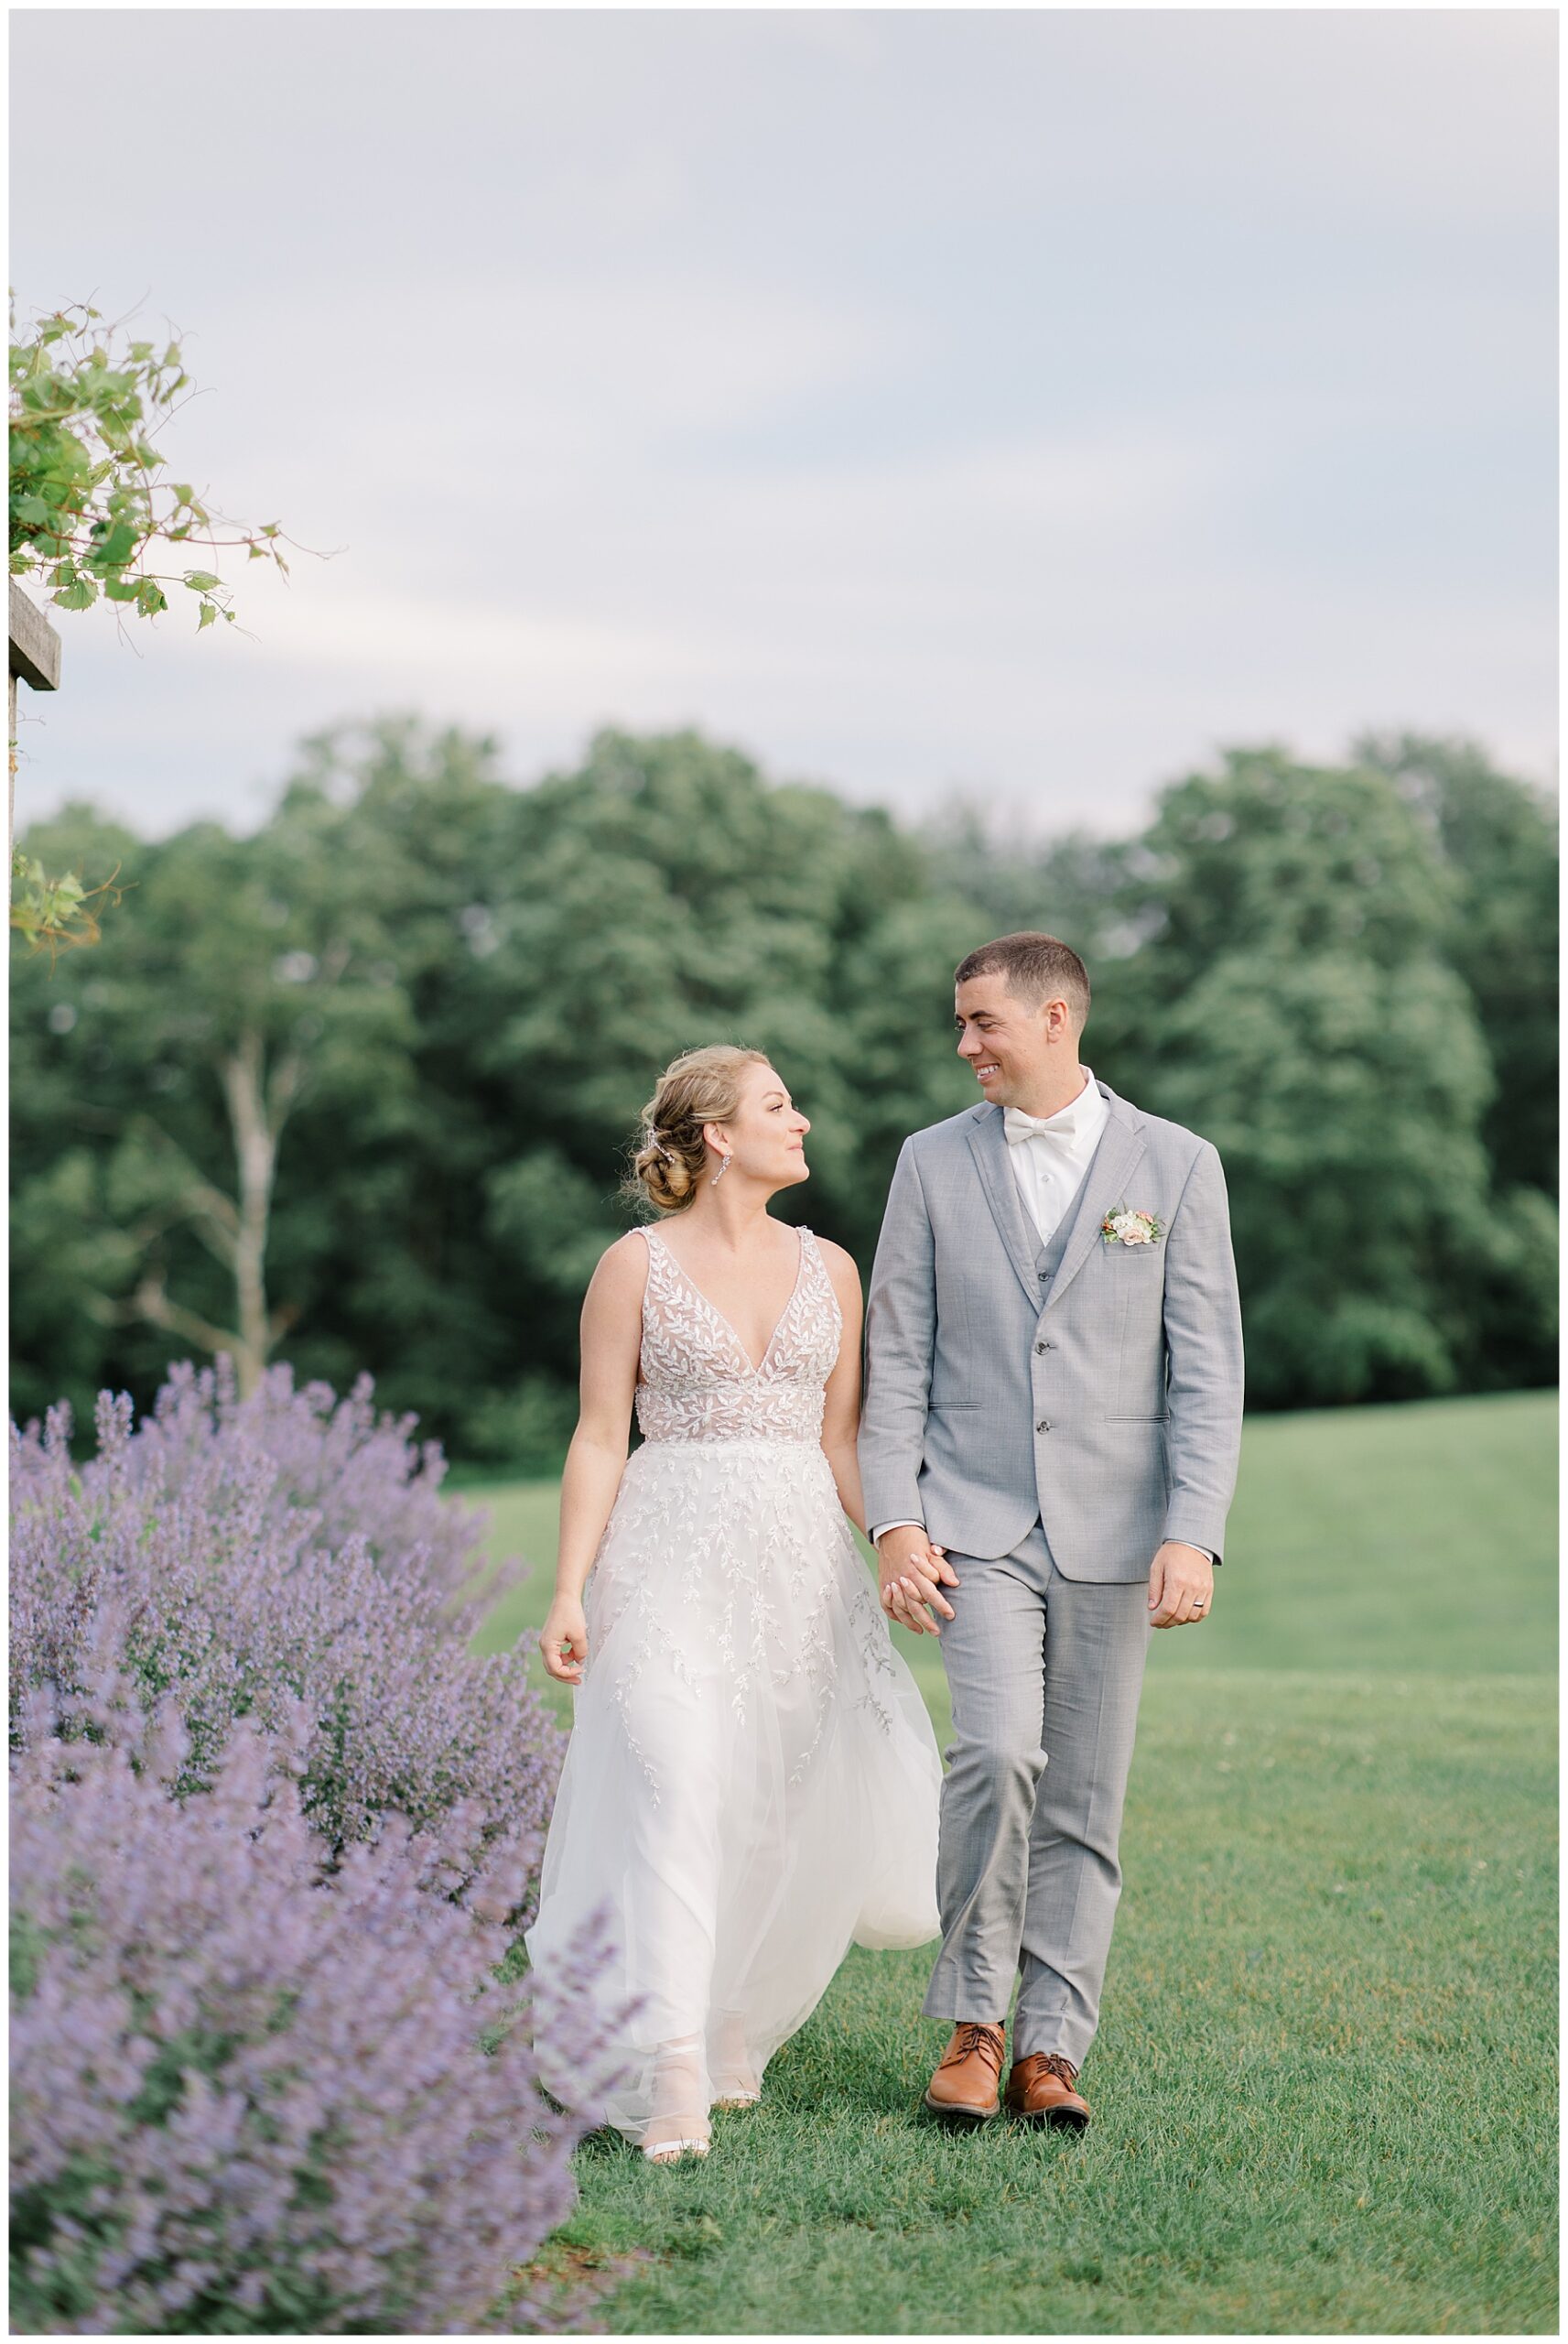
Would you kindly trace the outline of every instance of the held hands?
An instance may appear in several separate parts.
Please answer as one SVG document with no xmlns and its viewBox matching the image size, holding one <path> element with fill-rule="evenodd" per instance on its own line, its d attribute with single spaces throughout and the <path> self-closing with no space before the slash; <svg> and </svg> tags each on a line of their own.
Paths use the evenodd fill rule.
<svg viewBox="0 0 1568 2344">
<path fill-rule="evenodd" d="M 588 1635 L 584 1611 L 579 1599 L 556 1594 L 540 1633 L 540 1652 L 547 1673 L 557 1680 L 577 1687 L 581 1683 L 583 1667 L 588 1653 Z"/>
<path fill-rule="evenodd" d="M 1213 1562 L 1206 1553 L 1183 1542 L 1166 1541 L 1159 1547 L 1151 1568 L 1149 1601 L 1151 1625 L 1161 1628 L 1207 1620 L 1213 1604 Z"/>
<path fill-rule="evenodd" d="M 960 1583 L 946 1558 L 946 1549 L 929 1542 L 923 1528 L 907 1524 L 888 1529 L 878 1543 L 879 1578 L 881 1605 L 892 1620 L 917 1633 L 941 1633 L 932 1611 L 950 1621 L 957 1615 L 939 1590 L 943 1585 L 956 1587 Z"/>
</svg>

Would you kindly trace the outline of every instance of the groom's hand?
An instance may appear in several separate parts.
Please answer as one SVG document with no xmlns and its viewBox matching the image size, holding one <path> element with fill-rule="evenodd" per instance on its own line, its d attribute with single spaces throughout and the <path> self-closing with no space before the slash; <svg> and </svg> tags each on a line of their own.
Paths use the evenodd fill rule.
<svg viewBox="0 0 1568 2344">
<path fill-rule="evenodd" d="M 926 1605 L 950 1621 L 957 1615 L 939 1590 L 942 1585 L 957 1587 L 959 1583 L 941 1546 L 930 1543 L 923 1528 L 910 1524 L 889 1528 L 878 1542 L 879 1579 L 881 1603 L 891 1617 L 914 1633 L 941 1633 Z"/>
<path fill-rule="evenodd" d="M 1207 1553 L 1182 1542 L 1166 1541 L 1159 1547 L 1151 1568 L 1149 1587 L 1150 1624 L 1160 1628 L 1207 1620 L 1213 1604 L 1214 1566 Z"/>
</svg>

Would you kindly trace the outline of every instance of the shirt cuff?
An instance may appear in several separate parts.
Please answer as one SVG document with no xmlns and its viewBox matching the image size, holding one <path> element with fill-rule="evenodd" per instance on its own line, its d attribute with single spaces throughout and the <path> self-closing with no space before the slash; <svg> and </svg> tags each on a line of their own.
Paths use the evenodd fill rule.
<svg viewBox="0 0 1568 2344">
<path fill-rule="evenodd" d="M 909 1518 L 899 1518 L 873 1526 L 869 1533 L 870 1541 L 874 1546 L 881 1536 L 892 1528 L 902 1526 L 911 1526 L 924 1529 L 925 1525 L 922 1522 Z"/>
<path fill-rule="evenodd" d="M 1218 1554 L 1195 1541 L 1178 1537 L 1171 1539 L 1166 1543 L 1175 1543 L 1186 1545 L 1206 1557 L 1214 1566 L 1218 1567 L 1223 1559 Z"/>
</svg>

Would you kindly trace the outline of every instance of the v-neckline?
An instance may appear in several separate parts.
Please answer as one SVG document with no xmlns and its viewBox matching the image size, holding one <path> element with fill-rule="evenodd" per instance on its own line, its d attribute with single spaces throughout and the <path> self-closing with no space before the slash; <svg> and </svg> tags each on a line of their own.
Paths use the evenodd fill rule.
<svg viewBox="0 0 1568 2344">
<path fill-rule="evenodd" d="M 658 1230 L 647 1230 L 644 1234 L 656 1237 L 668 1261 L 695 1295 L 730 1335 L 753 1380 L 761 1376 L 798 1296 L 803 1279 L 806 1253 L 806 1232 L 803 1228 L 797 1228 L 797 1263 L 795 1281 L 789 1296 L 769 1338 L 760 1361 L 753 1364 L 744 1344 L 733 1324 L 687 1273 Z"/>
</svg>

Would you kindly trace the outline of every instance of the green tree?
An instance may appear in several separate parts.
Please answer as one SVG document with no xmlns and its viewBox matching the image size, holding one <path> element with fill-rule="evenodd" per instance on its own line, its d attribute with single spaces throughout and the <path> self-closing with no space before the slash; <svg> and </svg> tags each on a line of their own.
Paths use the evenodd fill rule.
<svg viewBox="0 0 1568 2344">
<path fill-rule="evenodd" d="M 406 1095 L 413 1028 L 370 874 L 293 812 L 248 841 L 205 822 L 152 847 L 107 830 L 78 806 L 49 828 L 51 838 L 95 860 L 112 844 L 136 871 L 136 917 L 117 925 L 85 969 L 50 990 L 31 965 L 16 971 L 13 988 L 25 1076 L 13 1093 L 13 1134 L 19 1161 L 14 1227 L 26 1239 L 15 1301 L 21 1326 L 37 1335 L 64 1306 L 103 1328 L 141 1335 L 131 1355 L 157 1352 L 229 1350 L 247 1390 L 305 1306 L 286 1275 L 281 1296 L 269 1291 L 278 1170 L 292 1123 L 313 1101 L 342 1132 L 368 1111 L 384 1129 L 400 1094 Z M 83 1135 L 58 1155 L 39 1147 L 40 1125 L 55 1116 Z"/>
<path fill-rule="evenodd" d="M 553 776 L 512 801 L 510 839 L 486 892 L 492 947 L 473 966 L 479 1075 L 499 1086 L 515 1147 L 486 1181 L 489 1234 L 530 1293 L 530 1368 L 515 1387 L 515 1406 L 533 1409 L 541 1372 L 560 1386 L 572 1372 L 580 1293 L 599 1252 L 627 1222 L 615 1194 L 638 1113 L 660 1067 L 686 1047 L 725 1038 L 768 1050 L 813 1122 L 811 1183 L 784 1206 L 869 1262 L 893 1156 L 910 1124 L 952 1110 L 969 1095 L 948 1038 L 953 960 L 986 932 L 983 914 L 934 892 L 924 850 L 880 811 L 850 808 L 825 789 L 768 784 L 748 759 L 687 732 L 643 739 L 610 730 L 596 736 L 580 769 Z"/>
<path fill-rule="evenodd" d="M 1102 839 L 1079 830 L 1046 841 L 1000 830 L 979 807 L 957 800 L 924 826 L 921 835 L 931 857 L 937 884 L 963 903 L 979 907 L 987 938 L 1027 929 L 1057 935 L 1080 954 L 1090 972 L 1093 1016 L 1084 1055 L 1096 1072 L 1121 1091 L 1134 1081 L 1141 1060 L 1134 1042 L 1142 1004 L 1135 972 L 1137 952 L 1162 924 L 1164 912 L 1139 878 L 1141 849 L 1139 838 Z M 943 1015 L 950 1019 L 950 987 Z"/>
<path fill-rule="evenodd" d="M 1363 762 L 1391 776 L 1437 845 L 1453 881 L 1450 915 L 1443 943 L 1444 957 L 1463 978 L 1473 998 L 1498 1085 L 1482 1133 L 1500 1187 L 1529 1187 L 1554 1199 L 1558 1188 L 1558 1055 L 1559 854 L 1555 800 L 1498 769 L 1477 743 L 1406 733 L 1368 735 L 1356 745 Z"/>
<path fill-rule="evenodd" d="M 940 882 L 985 916 L 989 935 L 1042 929 L 1069 943 L 1092 968 L 1124 960 L 1136 950 L 1158 918 L 1145 909 L 1130 882 L 1138 850 L 1137 838 L 1104 838 L 1078 830 L 1046 841 L 998 827 L 980 806 L 957 798 L 922 826 L 919 834 Z"/>
<path fill-rule="evenodd" d="M 1162 925 L 1131 966 L 1138 1005 L 1136 1097 L 1211 1137 L 1227 1165 L 1248 1339 L 1249 1394 L 1264 1403 L 1342 1402 L 1540 1379 L 1551 1373 L 1552 1317 L 1540 1270 L 1554 1237 L 1554 1216 L 1541 1199 L 1495 1195 L 1481 1129 L 1497 1085 L 1465 981 L 1444 960 L 1455 884 L 1424 828 L 1383 772 L 1299 766 L 1279 749 L 1229 752 L 1218 774 L 1193 776 L 1166 791 L 1141 849 L 1141 887 Z M 1487 1294 L 1504 1297 L 1516 1348 L 1500 1361 L 1484 1340 Z"/>
<path fill-rule="evenodd" d="M 735 1038 L 770 1050 L 813 1122 L 811 1180 L 781 1204 L 870 1264 L 892 1161 L 905 1134 L 974 1099 L 951 1039 L 951 970 L 970 946 L 1011 925 L 1051 927 L 1087 953 L 1096 993 L 1086 1055 L 1126 1095 L 1212 1136 L 1227 1164 L 1256 1405 L 1524 1384 L 1550 1377 L 1554 1209 L 1488 1158 L 1498 1094 L 1469 978 L 1452 960 L 1467 881 L 1406 777 L 1370 767 L 1303 768 L 1280 751 L 1238 752 L 1166 793 L 1144 837 L 1032 853 L 975 824 L 958 848 L 818 789 L 771 783 L 744 756 L 692 734 L 600 733 L 580 764 L 524 789 L 506 781 L 494 739 L 396 715 L 311 735 L 257 837 L 239 841 L 212 823 L 151 844 L 76 806 L 28 836 L 40 857 L 126 882 L 125 916 L 49 984 L 38 962 L 18 962 L 12 992 L 14 1405 L 25 1416 L 65 1392 L 85 1422 L 104 1382 L 150 1398 L 169 1357 L 223 1344 L 343 1386 L 369 1368 L 384 1405 L 412 1409 L 458 1456 L 550 1463 L 572 1419 L 579 1299 L 599 1253 L 629 1219 L 617 1193 L 638 1111 L 664 1061 L 694 1042 Z"/>
</svg>

